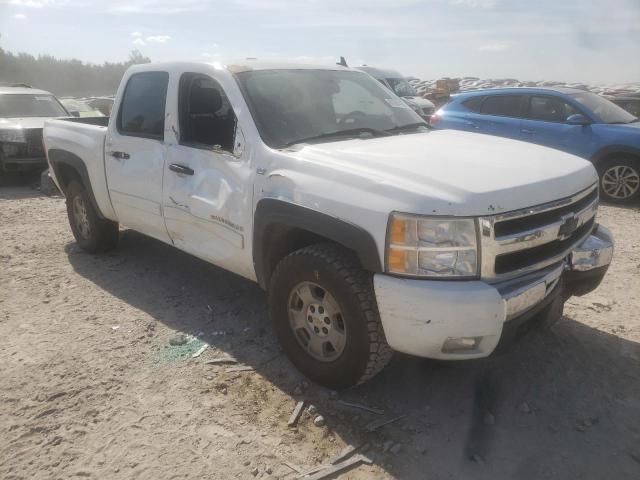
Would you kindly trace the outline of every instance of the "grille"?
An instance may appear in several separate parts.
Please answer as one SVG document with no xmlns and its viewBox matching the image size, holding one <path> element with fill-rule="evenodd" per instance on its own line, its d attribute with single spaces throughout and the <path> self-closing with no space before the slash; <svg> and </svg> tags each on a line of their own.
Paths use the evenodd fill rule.
<svg viewBox="0 0 640 480">
<path fill-rule="evenodd" d="M 26 154 L 31 157 L 44 156 L 44 151 L 42 143 L 42 129 L 27 129 L 26 132 L 27 147 L 26 148 Z"/>
<path fill-rule="evenodd" d="M 593 231 L 598 202 L 597 183 L 592 186 L 570 197 L 550 203 L 481 219 L 482 265 L 483 278 L 500 280 L 535 271 L 561 261 Z"/>
</svg>

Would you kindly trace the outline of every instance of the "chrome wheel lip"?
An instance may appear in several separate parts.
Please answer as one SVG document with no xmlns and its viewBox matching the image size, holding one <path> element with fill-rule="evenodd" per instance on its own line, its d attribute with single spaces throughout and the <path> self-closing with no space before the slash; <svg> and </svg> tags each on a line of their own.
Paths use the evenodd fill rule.
<svg viewBox="0 0 640 480">
<path fill-rule="evenodd" d="M 83 198 L 79 196 L 75 196 L 73 200 L 73 205 L 72 205 L 74 216 L 74 222 L 77 229 L 80 234 L 83 238 L 88 239 L 90 235 L 91 231 L 90 223 L 88 217 L 86 206 Z"/>
<path fill-rule="evenodd" d="M 636 194 L 640 188 L 640 174 L 635 168 L 628 165 L 615 165 L 606 169 L 602 176 L 601 183 L 602 190 L 610 197 L 619 200 L 624 200 L 629 198 Z"/>
<path fill-rule="evenodd" d="M 346 346 L 347 336 L 347 331 L 342 312 L 333 295 L 325 288 L 313 282 L 304 281 L 297 284 L 290 292 L 287 307 L 290 327 L 298 343 L 306 353 L 316 360 L 323 362 L 332 362 L 341 356 Z"/>
</svg>

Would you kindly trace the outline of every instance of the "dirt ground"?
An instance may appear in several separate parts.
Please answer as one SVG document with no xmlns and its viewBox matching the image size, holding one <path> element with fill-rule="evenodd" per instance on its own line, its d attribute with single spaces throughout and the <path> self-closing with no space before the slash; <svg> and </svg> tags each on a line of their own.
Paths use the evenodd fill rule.
<svg viewBox="0 0 640 480">
<path fill-rule="evenodd" d="M 640 209 L 602 206 L 599 220 L 613 231 L 617 244 L 613 264 L 601 288 L 587 297 L 570 299 L 563 319 L 550 330 L 533 332 L 505 356 L 478 361 L 451 363 L 428 361 L 398 354 L 382 374 L 359 388 L 337 393 L 306 383 L 281 353 L 268 322 L 264 293 L 254 284 L 134 232 L 123 231 L 119 249 L 104 256 L 87 255 L 76 246 L 68 226 L 63 198 L 47 198 L 23 183 L 0 188 L 0 479 L 173 479 L 294 478 L 298 476 L 285 462 L 303 470 L 326 462 L 347 445 L 369 441 L 373 466 L 362 465 L 339 478 L 357 479 L 640 479 Z M 298 399 L 304 399 L 325 417 L 327 426 L 317 427 L 308 411 L 303 414 L 296 429 L 287 428 L 287 421 Z M 371 422 L 403 414 L 407 416 L 370 434 L 366 428 Z M 339 400 L 359 403 L 385 411 L 382 415 L 340 405 Z M 208 364 L 222 355 L 234 356 L 238 364 Z M 191 335 L 186 345 L 169 345 L 177 334 Z M 251 371 L 227 372 L 233 366 L 250 366 Z M 191 357 L 205 342 L 210 345 L 199 357 Z"/>
</svg>

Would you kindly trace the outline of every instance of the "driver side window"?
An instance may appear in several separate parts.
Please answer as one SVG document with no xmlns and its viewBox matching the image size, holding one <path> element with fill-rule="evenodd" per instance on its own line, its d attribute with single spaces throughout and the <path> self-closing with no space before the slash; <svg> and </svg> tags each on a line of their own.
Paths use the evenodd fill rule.
<svg viewBox="0 0 640 480">
<path fill-rule="evenodd" d="M 565 122 L 568 117 L 579 112 L 567 103 L 557 98 L 546 96 L 532 96 L 530 100 L 528 117 L 533 120 L 561 123 Z"/>
<path fill-rule="evenodd" d="M 228 99 L 219 83 L 212 78 L 202 74 L 186 73 L 181 76 L 179 91 L 180 143 L 184 145 L 233 152 L 237 119 Z"/>
</svg>

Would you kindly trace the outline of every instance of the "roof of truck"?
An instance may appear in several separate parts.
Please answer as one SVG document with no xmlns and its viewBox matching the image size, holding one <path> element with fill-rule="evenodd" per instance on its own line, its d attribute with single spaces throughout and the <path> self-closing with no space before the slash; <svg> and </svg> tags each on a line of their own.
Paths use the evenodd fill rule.
<svg viewBox="0 0 640 480">
<path fill-rule="evenodd" d="M 389 69 L 385 69 L 367 66 L 363 65 L 364 66 L 356 67 L 356 69 L 361 70 L 369 74 L 375 78 L 405 78 L 400 72 L 393 70 Z"/>
<path fill-rule="evenodd" d="M 143 71 L 151 67 L 151 69 L 174 69 L 180 67 L 187 69 L 191 66 L 198 64 L 203 64 L 212 65 L 217 68 L 225 69 L 232 73 L 255 70 L 323 70 L 346 71 L 357 71 L 357 69 L 346 67 L 339 65 L 323 64 L 325 65 L 291 61 L 280 61 L 245 59 L 238 59 L 234 60 L 209 62 L 167 62 L 146 64 L 142 64 L 131 67 L 134 71 Z"/>
<path fill-rule="evenodd" d="M 43 95 L 52 95 L 51 93 L 46 91 L 32 88 L 18 87 L 12 87 L 0 86 L 0 95 L 9 94 L 20 94 Z"/>
</svg>

